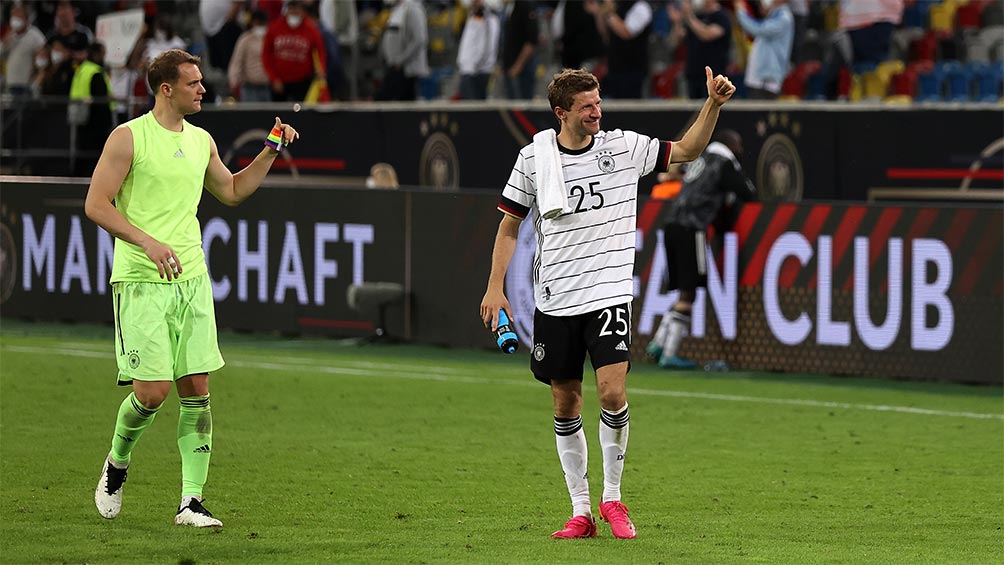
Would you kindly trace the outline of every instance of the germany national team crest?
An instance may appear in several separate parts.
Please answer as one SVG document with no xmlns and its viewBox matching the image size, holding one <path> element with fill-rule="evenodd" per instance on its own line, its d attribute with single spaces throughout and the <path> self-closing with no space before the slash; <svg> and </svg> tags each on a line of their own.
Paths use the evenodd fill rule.
<svg viewBox="0 0 1004 565">
<path fill-rule="evenodd" d="M 545 352 L 543 344 L 536 344 L 533 350 L 533 356 L 535 360 L 539 362 L 543 360 L 545 356 Z"/>
<path fill-rule="evenodd" d="M 597 162 L 598 162 L 598 166 L 603 172 L 608 173 L 612 173 L 615 169 L 615 161 L 612 155 L 606 153 L 599 155 Z"/>
<path fill-rule="evenodd" d="M 137 350 L 130 350 L 128 354 L 128 361 L 129 365 L 132 369 L 136 369 L 140 366 L 141 362 L 139 354 Z"/>
<path fill-rule="evenodd" d="M 459 189 L 459 169 L 460 165 L 457 151 L 453 142 L 458 130 L 458 124 L 450 119 L 448 114 L 433 112 L 427 120 L 423 120 L 419 126 L 420 132 L 426 139 L 420 156 L 419 169 L 419 181 L 422 186 L 430 187 L 438 191 L 454 191 Z"/>
</svg>

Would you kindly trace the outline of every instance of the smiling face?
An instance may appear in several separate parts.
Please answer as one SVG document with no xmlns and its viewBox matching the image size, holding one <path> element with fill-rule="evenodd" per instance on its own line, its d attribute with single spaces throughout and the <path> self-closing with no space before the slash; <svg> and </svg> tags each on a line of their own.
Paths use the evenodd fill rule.
<svg viewBox="0 0 1004 565">
<path fill-rule="evenodd" d="M 577 138 L 585 137 L 597 134 L 600 128 L 600 121 L 602 117 L 601 100 L 598 88 L 574 95 L 572 104 L 568 110 L 559 107 L 555 109 L 556 114 L 562 125 L 562 131 L 568 133 Z"/>
<path fill-rule="evenodd" d="M 207 91 L 201 83 L 203 76 L 197 65 L 185 62 L 178 66 L 179 78 L 172 83 L 162 83 L 161 88 L 164 95 L 179 114 L 183 115 L 190 115 L 201 111 L 202 95 Z"/>
</svg>

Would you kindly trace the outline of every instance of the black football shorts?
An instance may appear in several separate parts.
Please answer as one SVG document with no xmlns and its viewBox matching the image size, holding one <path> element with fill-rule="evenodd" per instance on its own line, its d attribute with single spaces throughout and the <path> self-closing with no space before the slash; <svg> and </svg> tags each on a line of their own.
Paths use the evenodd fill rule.
<svg viewBox="0 0 1004 565">
<path fill-rule="evenodd" d="M 698 287 L 705 288 L 707 284 L 707 265 L 706 238 L 705 231 L 670 223 L 664 227 L 664 240 L 668 273 L 668 290 L 676 290 L 695 291 Z"/>
<path fill-rule="evenodd" d="M 589 313 L 570 316 L 552 316 L 535 309 L 534 318 L 534 333 L 532 342 L 530 367 L 534 377 L 545 384 L 550 384 L 552 380 L 582 380 L 585 357 L 588 352 L 594 371 L 605 366 L 630 360 L 631 330 L 631 304 L 613 306 Z"/>
</svg>

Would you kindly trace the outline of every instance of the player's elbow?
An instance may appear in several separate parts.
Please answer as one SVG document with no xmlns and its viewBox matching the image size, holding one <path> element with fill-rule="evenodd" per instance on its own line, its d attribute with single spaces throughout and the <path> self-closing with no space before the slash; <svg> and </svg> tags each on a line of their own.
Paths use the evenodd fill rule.
<svg viewBox="0 0 1004 565">
<path fill-rule="evenodd" d="M 101 211 L 100 201 L 91 193 L 88 193 L 85 199 L 84 210 L 86 217 L 93 222 L 100 225 Z"/>
<path fill-rule="evenodd" d="M 239 205 L 244 199 L 239 197 L 236 192 L 232 192 L 226 195 L 222 195 L 219 199 L 221 203 L 229 207 L 235 207 Z"/>
</svg>

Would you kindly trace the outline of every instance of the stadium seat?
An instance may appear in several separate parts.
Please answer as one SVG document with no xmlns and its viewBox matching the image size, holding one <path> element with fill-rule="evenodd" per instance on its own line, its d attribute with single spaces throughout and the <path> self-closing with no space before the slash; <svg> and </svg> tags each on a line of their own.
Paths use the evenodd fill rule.
<svg viewBox="0 0 1004 565">
<path fill-rule="evenodd" d="M 933 0 L 917 0 L 916 2 L 908 3 L 904 10 L 902 20 L 902 26 L 908 28 L 926 29 L 928 27 L 929 15 L 929 11 L 934 2 Z"/>
<path fill-rule="evenodd" d="M 980 31 L 981 42 L 986 45 L 988 61 L 1000 61 L 1004 60 L 1004 25 L 998 25 L 996 26 L 986 27 Z"/>
<path fill-rule="evenodd" d="M 940 68 L 930 65 L 923 67 L 919 67 L 917 75 L 917 86 L 916 101 L 923 102 L 938 101 L 942 100 L 942 84 L 944 79 L 944 75 Z"/>
<path fill-rule="evenodd" d="M 924 29 L 906 27 L 894 29 L 890 39 L 890 58 L 895 59 L 910 60 L 910 48 L 912 43 L 923 36 L 925 33 Z"/>
<path fill-rule="evenodd" d="M 968 68 L 957 61 L 945 61 L 939 64 L 939 69 L 942 74 L 946 91 L 945 92 L 945 100 L 952 102 L 966 102 L 971 99 L 970 86 L 972 74 Z"/>
<path fill-rule="evenodd" d="M 937 56 L 938 60 L 965 60 L 965 47 L 961 35 L 949 34 L 943 34 L 938 38 L 937 47 Z"/>
<path fill-rule="evenodd" d="M 1000 100 L 1004 90 L 1004 71 L 1000 64 L 994 64 L 983 62 L 971 62 L 966 66 L 972 75 L 975 88 L 973 100 L 981 102 L 996 102 Z"/>
<path fill-rule="evenodd" d="M 442 94 L 441 85 L 442 78 L 445 73 L 444 69 L 440 67 L 431 69 L 428 75 L 419 79 L 419 89 L 420 97 L 425 100 L 434 100 L 440 98 Z"/>
<path fill-rule="evenodd" d="M 786 98 L 805 99 L 807 95 L 807 85 L 808 81 L 811 76 L 820 72 L 822 64 L 818 61 L 807 61 L 796 65 L 787 76 L 782 86 L 781 95 Z"/>
<path fill-rule="evenodd" d="M 845 100 L 852 99 L 854 80 L 851 72 L 845 67 L 839 70 L 837 81 L 837 98 Z"/>
<path fill-rule="evenodd" d="M 924 60 L 933 61 L 936 57 L 939 37 L 934 31 L 929 31 L 914 40 L 910 46 L 910 54 L 909 59 L 912 61 L 920 61 Z"/>
<path fill-rule="evenodd" d="M 945 2 L 931 6 L 929 14 L 929 29 L 938 32 L 946 32 L 951 33 L 954 28 L 955 5 L 951 2 Z"/>
<path fill-rule="evenodd" d="M 890 98 L 895 97 L 900 101 L 907 100 L 912 101 L 916 95 L 918 67 L 926 65 L 930 68 L 930 63 L 921 63 L 908 66 L 891 77 L 890 92 Z"/>
<path fill-rule="evenodd" d="M 982 11 L 982 27 L 999 26 L 1004 26 L 1004 5 L 998 0 L 992 0 Z"/>
<path fill-rule="evenodd" d="M 881 99 L 885 97 L 889 90 L 892 77 L 896 74 L 903 72 L 905 66 L 902 61 L 891 60 L 883 62 L 870 71 L 863 72 L 862 77 L 863 97 L 870 99 Z"/>
<path fill-rule="evenodd" d="M 956 23 L 958 28 L 963 30 L 968 29 L 976 29 L 981 27 L 982 17 L 982 13 L 986 5 L 982 0 L 973 0 L 959 7 L 956 13 Z"/>
<path fill-rule="evenodd" d="M 988 38 L 981 33 L 980 30 L 971 29 L 963 30 L 963 35 L 962 40 L 965 46 L 966 60 L 971 61 L 986 62 L 990 61 L 990 47 L 986 42 Z"/>
<path fill-rule="evenodd" d="M 678 97 L 679 89 L 678 79 L 684 68 L 686 62 L 678 61 L 652 77 L 651 83 L 653 96 L 660 98 L 670 99 Z"/>
</svg>

